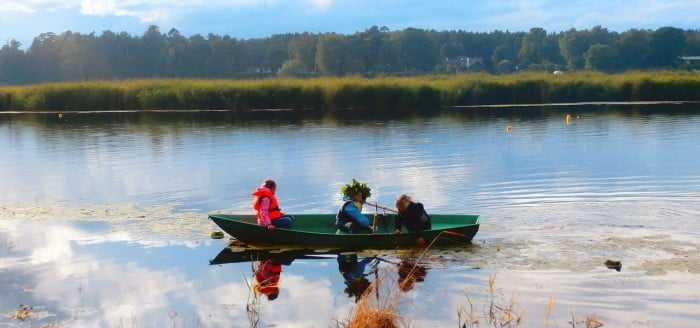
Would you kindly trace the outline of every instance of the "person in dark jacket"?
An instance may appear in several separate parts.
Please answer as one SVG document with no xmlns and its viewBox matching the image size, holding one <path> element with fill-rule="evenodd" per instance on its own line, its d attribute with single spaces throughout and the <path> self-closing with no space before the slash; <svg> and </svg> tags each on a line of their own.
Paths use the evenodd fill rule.
<svg viewBox="0 0 700 328">
<path fill-rule="evenodd" d="M 395 220 L 395 235 L 402 235 L 402 227 L 406 227 L 407 230 L 411 232 L 416 232 L 417 238 L 417 243 L 420 247 L 426 243 L 422 235 L 422 231 L 431 229 L 431 221 L 429 216 L 421 203 L 413 202 L 409 196 L 402 194 L 396 199 L 396 206 L 399 212 Z"/>
</svg>

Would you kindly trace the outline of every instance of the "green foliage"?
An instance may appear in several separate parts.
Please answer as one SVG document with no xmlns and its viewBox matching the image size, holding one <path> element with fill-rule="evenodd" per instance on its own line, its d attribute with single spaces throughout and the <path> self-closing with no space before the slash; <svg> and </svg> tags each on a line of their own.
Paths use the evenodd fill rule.
<svg viewBox="0 0 700 328">
<path fill-rule="evenodd" d="M 608 45 L 595 44 L 590 47 L 584 54 L 585 64 L 585 68 L 589 70 L 594 70 L 608 72 L 613 71 L 617 66 L 616 57 L 616 53 L 613 47 Z"/>
<path fill-rule="evenodd" d="M 492 54 L 491 58 L 493 63 L 499 65 L 502 61 L 506 60 L 511 63 L 515 60 L 515 56 L 513 54 L 512 50 L 508 47 L 504 45 L 499 45 L 499 46 L 495 48 Z"/>
<path fill-rule="evenodd" d="M 543 57 L 543 49 L 546 43 L 547 33 L 543 28 L 532 28 L 525 36 L 522 41 L 522 44 L 518 56 L 521 63 L 527 65 L 540 62 Z"/>
<path fill-rule="evenodd" d="M 597 44 L 604 45 L 610 45 L 613 41 L 615 35 L 611 34 L 608 30 L 599 26 L 597 26 L 589 30 L 585 30 L 577 31 L 576 29 L 572 29 L 564 33 L 562 37 L 559 40 L 559 47 L 569 69 L 572 70 L 582 69 L 585 65 L 584 53 L 593 45 Z"/>
<path fill-rule="evenodd" d="M 331 33 L 320 36 L 317 47 L 316 60 L 319 71 L 325 75 L 343 75 L 345 72 L 344 68 L 347 61 L 347 49 L 343 37 L 337 34 Z"/>
<path fill-rule="evenodd" d="M 683 30 L 671 27 L 663 27 L 651 33 L 650 44 L 651 49 L 648 60 L 649 66 L 654 67 L 670 68 L 674 66 L 686 45 L 686 38 L 683 32 Z"/>
<path fill-rule="evenodd" d="M 122 32 L 103 31 L 101 35 L 66 32 L 60 34 L 44 33 L 37 36 L 28 48 L 22 49 L 17 41 L 11 40 L 0 49 L 0 84 L 16 85 L 47 82 L 150 78 L 216 78 L 243 79 L 271 77 L 278 73 L 280 77 L 297 77 L 361 75 L 366 77 L 425 75 L 456 71 L 444 63 L 445 57 L 469 56 L 483 58 L 486 72 L 510 72 L 497 66 L 505 59 L 520 70 L 547 70 L 552 67 L 566 67 L 570 70 L 580 70 L 587 66 L 585 55 L 594 45 L 611 46 L 616 58 L 603 65 L 607 71 L 684 68 L 677 57 L 683 55 L 700 55 L 700 31 L 663 27 L 656 30 L 630 30 L 622 33 L 612 32 L 600 26 L 585 30 L 571 30 L 561 33 L 550 33 L 538 27 L 526 32 L 494 32 L 440 31 L 411 28 L 393 31 L 375 26 L 349 35 L 301 33 L 293 34 L 279 34 L 257 39 L 239 39 L 226 35 L 199 35 L 183 36 L 175 28 L 163 34 L 157 26 L 150 26 L 141 36 Z M 149 94 L 142 97 L 147 101 L 167 95 Z M 595 63 L 588 68 L 598 69 Z"/>
<path fill-rule="evenodd" d="M 353 178 L 351 183 L 345 185 L 341 188 L 341 192 L 346 196 L 351 197 L 358 193 L 361 193 L 364 199 L 371 197 L 371 188 L 368 187 L 366 183 L 362 183 Z"/>
</svg>

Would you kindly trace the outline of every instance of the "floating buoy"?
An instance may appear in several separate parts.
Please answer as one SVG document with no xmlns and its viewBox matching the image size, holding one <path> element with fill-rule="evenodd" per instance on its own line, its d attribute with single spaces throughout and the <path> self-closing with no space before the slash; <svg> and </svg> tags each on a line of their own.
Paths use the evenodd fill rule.
<svg viewBox="0 0 700 328">
<path fill-rule="evenodd" d="M 604 263 L 605 266 L 609 269 L 613 269 L 619 272 L 621 270 L 621 266 L 622 266 L 620 261 L 606 260 Z"/>
<path fill-rule="evenodd" d="M 15 318 L 19 320 L 24 321 L 29 315 L 32 308 L 27 306 L 20 305 L 20 309 L 15 313 Z"/>
<path fill-rule="evenodd" d="M 506 131 L 508 132 L 512 132 L 513 130 L 513 126 L 511 125 L 507 125 L 506 127 Z"/>
<path fill-rule="evenodd" d="M 566 117 L 566 124 L 569 125 L 571 124 L 572 120 L 572 118 L 570 114 L 567 114 Z"/>
<path fill-rule="evenodd" d="M 210 237 L 213 239 L 222 239 L 224 237 L 224 233 L 220 231 L 213 231 L 215 232 L 211 232 Z"/>
<path fill-rule="evenodd" d="M 58 116 L 59 119 L 63 119 L 64 118 L 64 114 L 63 113 L 59 113 Z"/>
</svg>

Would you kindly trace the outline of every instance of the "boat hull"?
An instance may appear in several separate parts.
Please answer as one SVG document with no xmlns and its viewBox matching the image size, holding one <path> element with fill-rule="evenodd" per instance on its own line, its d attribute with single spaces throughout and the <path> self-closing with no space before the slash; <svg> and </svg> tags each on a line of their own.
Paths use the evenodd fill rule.
<svg viewBox="0 0 700 328">
<path fill-rule="evenodd" d="M 255 245 L 289 245 L 313 247 L 367 249 L 383 249 L 410 246 L 416 246 L 417 234 L 413 232 L 404 232 L 400 235 L 393 235 L 393 226 L 388 222 L 376 224 L 381 228 L 377 234 L 337 234 L 333 223 L 335 215 L 300 215 L 295 217 L 292 229 L 276 229 L 271 231 L 256 224 L 254 216 L 234 215 L 216 215 L 210 215 L 210 219 L 229 235 L 245 243 Z M 477 215 L 432 215 L 434 229 L 423 231 L 423 237 L 427 244 L 439 236 L 436 242 L 440 244 L 461 243 L 470 243 L 479 228 L 479 220 Z"/>
</svg>

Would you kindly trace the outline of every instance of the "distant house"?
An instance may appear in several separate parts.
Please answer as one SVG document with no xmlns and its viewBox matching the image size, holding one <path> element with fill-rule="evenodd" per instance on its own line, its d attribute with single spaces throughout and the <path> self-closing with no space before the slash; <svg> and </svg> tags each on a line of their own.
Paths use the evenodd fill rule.
<svg viewBox="0 0 700 328">
<path fill-rule="evenodd" d="M 444 58 L 443 64 L 447 65 L 451 65 L 456 67 L 458 71 L 481 71 L 485 69 L 485 64 L 484 66 L 483 58 L 479 57 L 458 56 L 454 58 Z"/>
<path fill-rule="evenodd" d="M 700 56 L 681 56 L 683 57 L 678 57 L 682 60 L 692 69 L 696 72 L 700 72 Z"/>
<path fill-rule="evenodd" d="M 246 71 L 246 73 L 251 73 L 268 74 L 272 74 L 272 68 L 266 67 L 249 67 Z"/>
</svg>

